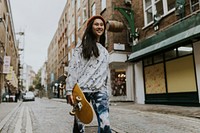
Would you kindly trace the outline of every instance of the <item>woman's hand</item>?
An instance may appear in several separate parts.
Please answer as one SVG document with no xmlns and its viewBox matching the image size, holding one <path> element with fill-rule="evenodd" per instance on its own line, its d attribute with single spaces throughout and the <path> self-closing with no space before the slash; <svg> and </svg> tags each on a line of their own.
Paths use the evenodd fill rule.
<svg viewBox="0 0 200 133">
<path fill-rule="evenodd" d="M 73 105 L 74 105 L 73 95 L 67 95 L 66 98 L 68 104 Z"/>
</svg>

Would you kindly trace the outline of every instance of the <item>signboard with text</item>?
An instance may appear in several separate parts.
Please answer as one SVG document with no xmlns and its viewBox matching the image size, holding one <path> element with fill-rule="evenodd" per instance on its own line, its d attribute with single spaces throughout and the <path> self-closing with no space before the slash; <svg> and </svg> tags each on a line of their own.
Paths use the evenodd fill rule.
<svg viewBox="0 0 200 133">
<path fill-rule="evenodd" d="M 4 56 L 4 60 L 3 69 L 3 73 L 6 74 L 10 73 L 10 61 L 11 57 L 9 56 Z"/>
</svg>

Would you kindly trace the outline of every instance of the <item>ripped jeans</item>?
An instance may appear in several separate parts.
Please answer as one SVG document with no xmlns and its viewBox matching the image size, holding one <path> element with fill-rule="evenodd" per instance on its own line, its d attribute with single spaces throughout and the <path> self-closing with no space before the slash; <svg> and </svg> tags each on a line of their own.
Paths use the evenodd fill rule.
<svg viewBox="0 0 200 133">
<path fill-rule="evenodd" d="M 93 108 L 96 114 L 98 123 L 98 133 L 111 133 L 109 117 L 109 109 L 108 96 L 107 92 L 103 91 L 99 91 L 97 92 L 90 92 L 84 93 L 87 100 L 92 102 Z M 75 116 L 74 122 L 73 133 L 85 133 L 85 127 Z"/>
</svg>

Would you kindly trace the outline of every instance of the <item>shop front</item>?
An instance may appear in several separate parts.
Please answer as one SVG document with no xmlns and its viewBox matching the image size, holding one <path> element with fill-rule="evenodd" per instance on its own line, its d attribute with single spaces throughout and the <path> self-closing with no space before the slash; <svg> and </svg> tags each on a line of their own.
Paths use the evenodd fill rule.
<svg viewBox="0 0 200 133">
<path fill-rule="evenodd" d="M 144 59 L 143 62 L 144 79 L 145 97 L 145 103 L 149 103 L 178 104 L 194 105 L 199 103 L 199 100 L 197 86 L 197 82 L 195 70 L 195 63 L 193 53 L 193 45 L 191 44 L 187 44 L 189 45 L 185 45 L 163 52 L 164 53 L 154 55 Z"/>
<path fill-rule="evenodd" d="M 133 48 L 133 52 L 128 59 L 134 63 L 134 67 L 136 72 L 135 76 L 136 88 L 136 92 L 137 102 L 140 103 L 168 104 L 185 105 L 199 105 L 200 73 L 200 53 L 200 14 L 197 14 L 176 24 L 164 31 L 141 42 L 134 47 Z"/>
<path fill-rule="evenodd" d="M 134 101 L 133 88 L 133 68 L 132 64 L 124 62 L 127 60 L 127 54 L 121 53 L 115 53 L 117 52 L 110 54 L 110 65 L 109 63 L 110 71 L 110 85 L 111 91 L 110 89 L 111 97 L 111 101 Z"/>
</svg>

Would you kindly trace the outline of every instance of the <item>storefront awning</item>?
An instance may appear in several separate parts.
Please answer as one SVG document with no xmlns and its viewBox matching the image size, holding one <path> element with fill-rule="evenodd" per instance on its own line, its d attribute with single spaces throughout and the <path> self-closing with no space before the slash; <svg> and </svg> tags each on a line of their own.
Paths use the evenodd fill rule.
<svg viewBox="0 0 200 133">
<path fill-rule="evenodd" d="M 159 33 L 145 40 L 140 42 L 136 45 L 132 47 L 132 51 L 133 53 L 129 56 L 128 60 L 133 62 L 136 61 L 140 60 L 145 57 L 147 57 L 147 56 L 161 51 L 165 49 L 173 47 L 181 44 L 181 43 L 186 41 L 192 39 L 200 37 L 200 13 L 198 13 L 177 23 L 178 24 L 175 24 L 166 30 Z"/>
<path fill-rule="evenodd" d="M 18 80 L 16 75 L 14 71 L 13 70 L 13 66 L 10 66 L 10 71 L 6 76 L 6 80 L 8 80 L 11 84 L 12 86 L 17 88 L 18 86 Z"/>
</svg>

